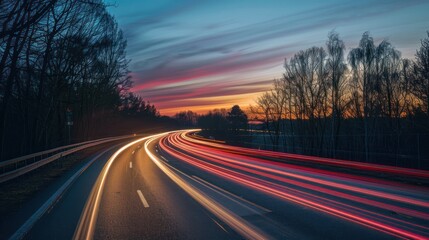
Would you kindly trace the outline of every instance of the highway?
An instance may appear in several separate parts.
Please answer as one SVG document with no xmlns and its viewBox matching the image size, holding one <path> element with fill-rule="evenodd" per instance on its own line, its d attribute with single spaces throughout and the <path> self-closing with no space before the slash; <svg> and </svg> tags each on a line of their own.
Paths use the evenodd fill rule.
<svg viewBox="0 0 429 240">
<path fill-rule="evenodd" d="M 428 181 L 428 172 L 318 158 L 235 147 L 214 140 L 202 139 L 192 129 L 153 135 L 109 148 L 93 157 L 94 163 L 87 167 L 50 209 L 24 234 L 27 239 L 244 239 L 429 239 L 429 190 L 427 186 L 376 176 L 381 173 L 391 176 Z M 373 175 L 358 174 L 359 171 L 373 172 Z"/>
</svg>

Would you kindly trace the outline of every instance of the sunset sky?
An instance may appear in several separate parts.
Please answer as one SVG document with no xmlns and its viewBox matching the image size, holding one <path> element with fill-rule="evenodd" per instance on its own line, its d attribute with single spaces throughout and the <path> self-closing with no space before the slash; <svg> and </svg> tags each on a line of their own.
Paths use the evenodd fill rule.
<svg viewBox="0 0 429 240">
<path fill-rule="evenodd" d="M 173 115 L 180 110 L 190 110 L 203 113 L 214 108 L 229 108 L 236 103 L 244 108 L 253 103 L 257 96 L 271 87 L 272 79 L 282 77 L 284 59 L 289 58 L 298 51 L 314 46 L 324 46 L 329 31 L 336 30 L 346 43 L 347 51 L 356 46 L 363 32 L 369 31 L 377 42 L 386 39 L 390 40 L 396 48 L 402 52 L 403 57 L 414 58 L 414 54 L 429 27 L 429 0 L 362 0 L 358 1 L 328 0 L 323 1 L 313 0 L 290 1 L 286 0 L 216 0 L 212 1 L 196 0 L 181 1 L 177 0 L 148 0 L 144 1 L 122 0 L 114 2 L 106 0 L 106 3 L 116 5 L 108 8 L 116 18 L 128 41 L 127 55 L 131 59 L 130 68 L 134 83 L 132 91 L 138 93 L 157 107 L 163 115 Z"/>
</svg>

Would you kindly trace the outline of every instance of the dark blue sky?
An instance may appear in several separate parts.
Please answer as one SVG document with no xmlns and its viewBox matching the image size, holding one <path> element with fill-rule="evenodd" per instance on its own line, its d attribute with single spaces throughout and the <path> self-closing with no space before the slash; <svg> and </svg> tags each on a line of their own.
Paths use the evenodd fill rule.
<svg viewBox="0 0 429 240">
<path fill-rule="evenodd" d="M 254 0 L 219 0 L 209 1 L 148 0 L 142 1 L 123 0 L 115 2 L 116 7 L 109 7 L 110 12 L 114 14 L 128 41 L 128 56 L 132 61 L 130 65 L 135 84 L 134 90 L 156 105 L 162 114 L 170 115 L 181 110 L 190 109 L 199 112 L 222 107 L 229 108 L 234 104 L 239 104 L 245 107 L 253 102 L 260 93 L 270 88 L 272 79 L 281 77 L 284 58 L 288 58 L 298 51 L 313 46 L 323 46 L 331 29 L 337 31 L 346 43 L 348 50 L 356 46 L 363 32 L 369 31 L 377 42 L 388 38 L 401 53 L 403 57 L 414 58 L 414 54 L 429 27 L 429 0 L 368 0 L 352 1 L 328 0 L 322 1 Z"/>
</svg>

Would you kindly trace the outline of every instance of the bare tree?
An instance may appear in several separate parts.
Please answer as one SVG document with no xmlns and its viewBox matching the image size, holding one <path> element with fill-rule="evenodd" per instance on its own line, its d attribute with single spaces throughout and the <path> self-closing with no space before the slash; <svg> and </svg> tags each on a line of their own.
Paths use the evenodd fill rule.
<svg viewBox="0 0 429 240">
<path fill-rule="evenodd" d="M 358 47 L 351 50 L 349 54 L 349 60 L 352 70 L 353 74 L 353 78 L 355 82 L 355 86 L 360 89 L 362 101 L 357 100 L 358 102 L 362 102 L 363 109 L 364 125 L 364 135 L 365 157 L 366 161 L 369 161 L 369 141 L 368 137 L 370 129 L 369 128 L 369 116 L 372 116 L 373 107 L 370 100 L 373 94 L 373 89 L 370 87 L 372 74 L 373 74 L 374 64 L 375 48 L 373 38 L 369 36 L 367 32 L 363 34 Z M 357 92 L 355 92 L 355 98 L 360 98 L 360 94 Z"/>
<path fill-rule="evenodd" d="M 344 56 L 345 46 L 344 42 L 340 39 L 338 33 L 334 32 L 330 32 L 328 36 L 328 40 L 326 44 L 328 55 L 327 67 L 330 80 L 330 84 L 331 118 L 331 132 L 332 154 L 335 158 L 335 153 L 337 146 L 338 136 L 346 104 L 345 95 L 345 88 L 347 79 L 346 77 L 347 67 L 344 60 Z"/>
<path fill-rule="evenodd" d="M 74 128 L 80 137 L 88 138 L 93 137 L 101 119 L 117 110 L 131 85 L 127 69 L 128 61 L 125 55 L 126 42 L 113 17 L 107 12 L 105 4 L 100 0 L 81 1 L 65 0 L 27 0 L 19 1 L 5 0 L 0 2 L 0 134 L 1 160 L 10 155 L 30 152 L 66 142 L 66 111 L 73 111 Z M 19 146 L 11 148 L 4 145 Z"/>
<path fill-rule="evenodd" d="M 330 32 L 326 44 L 326 49 L 315 47 L 300 51 L 284 63 L 285 71 L 281 80 L 275 80 L 271 89 L 258 98 L 255 106 L 252 106 L 253 113 L 264 118 L 267 132 L 273 145 L 277 145 L 283 137 L 283 150 L 308 154 L 351 158 L 368 161 L 375 161 L 379 151 L 385 151 L 389 159 L 395 158 L 394 164 L 398 164 L 398 159 L 407 155 L 401 154 L 402 149 L 409 154 L 414 147 L 412 143 L 403 143 L 410 140 L 421 144 L 420 139 L 408 134 L 417 131 L 427 131 L 422 116 L 427 116 L 428 100 L 429 39 L 422 40 L 422 47 L 417 51 L 415 64 L 410 60 L 401 58 L 401 54 L 389 41 L 383 40 L 377 45 L 367 31 L 363 34 L 358 46 L 350 51 L 347 64 L 345 60 L 345 45 L 336 32 Z"/>
<path fill-rule="evenodd" d="M 327 54 L 323 48 L 313 47 L 304 51 L 300 51 L 291 58 L 289 63 L 285 63 L 286 72 L 284 76 L 287 80 L 291 91 L 285 90 L 293 95 L 289 98 L 294 102 L 297 119 L 301 122 L 308 120 L 309 124 L 300 127 L 302 130 L 299 134 L 307 136 L 308 148 L 316 151 L 317 145 L 320 152 L 324 143 L 324 132 L 326 125 L 326 117 L 328 113 L 328 107 L 327 102 L 329 83 L 327 78 L 328 74 L 326 63 Z"/>
<path fill-rule="evenodd" d="M 265 93 L 256 100 L 256 105 L 251 107 L 251 111 L 255 116 L 264 116 L 264 121 L 266 133 L 268 133 L 271 144 L 273 150 L 277 150 L 279 146 L 280 141 L 281 127 L 281 121 L 283 114 L 284 98 L 281 90 L 277 84 L 273 89 Z"/>
<path fill-rule="evenodd" d="M 427 33 L 428 37 L 422 40 L 420 48 L 416 51 L 416 60 L 414 66 L 414 75 L 412 83 L 413 88 L 412 89 L 414 94 L 420 102 L 418 103 L 424 111 L 429 115 L 429 30 Z"/>
</svg>

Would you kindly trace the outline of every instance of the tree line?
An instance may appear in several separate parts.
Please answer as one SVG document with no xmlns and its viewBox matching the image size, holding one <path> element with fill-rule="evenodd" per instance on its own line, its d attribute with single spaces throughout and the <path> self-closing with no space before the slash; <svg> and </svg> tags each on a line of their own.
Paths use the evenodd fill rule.
<svg viewBox="0 0 429 240">
<path fill-rule="evenodd" d="M 178 122 L 179 126 L 186 128 L 193 128 L 198 127 L 202 130 L 200 134 L 206 137 L 220 140 L 224 140 L 229 143 L 241 145 L 242 140 L 250 141 L 250 138 L 243 138 L 242 135 L 248 131 L 248 115 L 241 109 L 239 105 L 235 105 L 230 109 L 214 109 L 205 114 L 200 115 L 191 111 L 184 111 L 176 113 L 173 118 Z"/>
<path fill-rule="evenodd" d="M 0 6 L 0 159 L 4 160 L 13 156 L 29 153 L 74 141 L 78 141 L 99 137 L 100 128 L 106 127 L 110 117 L 114 114 L 148 116 L 155 117 L 159 115 L 154 107 L 139 97 L 129 93 L 132 83 L 128 70 L 128 60 L 126 56 L 126 41 L 113 16 L 108 13 L 105 3 L 101 0 L 87 0 L 83 1 L 69 0 L 2 0 Z"/>
<path fill-rule="evenodd" d="M 420 167 L 422 159 L 429 159 L 429 67 L 429 36 L 421 41 L 421 46 L 416 52 L 414 60 L 402 58 L 400 52 L 386 39 L 377 44 L 367 31 L 363 34 L 358 46 L 352 48 L 346 57 L 345 43 L 336 32 L 330 32 L 325 47 L 312 47 L 298 52 L 292 57 L 284 62 L 285 71 L 282 78 L 274 80 L 272 88 L 257 99 L 251 109 L 252 115 L 263 119 L 264 130 L 271 143 L 269 149 L 307 154 L 362 160 L 368 162 L 379 162 L 398 165 L 402 161 L 404 166 Z"/>
</svg>

